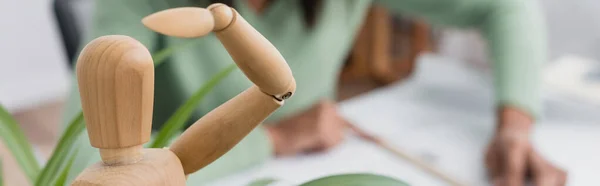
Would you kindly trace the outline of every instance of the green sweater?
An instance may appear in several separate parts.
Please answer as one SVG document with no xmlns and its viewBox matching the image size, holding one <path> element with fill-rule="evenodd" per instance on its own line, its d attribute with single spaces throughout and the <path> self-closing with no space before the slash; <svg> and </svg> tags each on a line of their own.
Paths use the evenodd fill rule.
<svg viewBox="0 0 600 186">
<path fill-rule="evenodd" d="M 546 57 L 545 27 L 537 0 L 527 0 L 332 0 L 325 0 L 315 25 L 310 29 L 305 26 L 301 10 L 295 0 L 276 0 L 261 16 L 249 9 L 244 0 L 237 0 L 235 6 L 243 17 L 277 47 L 289 64 L 297 81 L 297 91 L 294 96 L 265 122 L 274 121 L 307 108 L 320 99 L 334 99 L 337 76 L 340 70 L 369 7 L 373 3 L 380 3 L 394 13 L 422 18 L 436 25 L 479 30 L 488 42 L 494 70 L 496 104 L 501 105 L 509 105 L 517 107 L 537 117 L 540 110 L 540 68 Z M 155 85 L 155 101 L 153 125 L 156 127 L 161 124 L 199 87 L 218 71 L 233 63 L 229 55 L 213 34 L 193 40 L 193 45 L 177 51 L 168 62 L 156 68 Z M 121 34 L 133 37 L 141 42 L 151 51 L 158 51 L 159 47 L 180 45 L 191 40 L 166 37 L 161 37 L 143 26 L 140 21 L 144 16 L 168 8 L 186 6 L 193 6 L 189 0 L 97 0 L 91 31 L 85 35 L 85 43 L 99 36 L 113 34 Z M 213 163 L 189 177 L 189 185 L 198 185 L 203 182 L 255 165 L 272 157 L 272 146 L 263 128 L 259 127 L 250 134 L 225 155 Z M 194 120 L 233 97 L 252 84 L 238 69 L 228 77 L 198 105 Z M 86 132 L 78 141 L 79 152 L 69 177 L 71 180 L 87 166 L 100 160 L 97 149 L 91 148 Z M 72 118 L 80 109 L 79 93 L 74 81 L 65 119 Z M 208 6 L 207 2 L 199 6 Z"/>
</svg>

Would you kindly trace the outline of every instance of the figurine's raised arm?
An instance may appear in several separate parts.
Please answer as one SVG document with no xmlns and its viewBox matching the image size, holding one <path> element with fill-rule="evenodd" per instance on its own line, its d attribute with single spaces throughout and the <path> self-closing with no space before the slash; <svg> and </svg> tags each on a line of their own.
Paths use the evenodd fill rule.
<svg viewBox="0 0 600 186">
<path fill-rule="evenodd" d="M 186 38 L 201 37 L 213 31 L 229 53 L 238 66 L 255 85 L 217 108 L 197 121 L 180 136 L 170 147 L 181 161 L 186 175 L 192 173 L 212 162 L 227 152 L 260 123 L 283 104 L 284 100 L 290 97 L 294 93 L 296 86 L 291 70 L 278 50 L 264 37 L 239 15 L 234 9 L 223 4 L 213 4 L 206 9 L 188 7 L 170 9 L 155 13 L 143 19 L 143 23 L 149 28 L 157 32 L 167 35 Z"/>
<path fill-rule="evenodd" d="M 249 79 L 268 95 L 272 95 L 278 99 L 282 100 L 290 96 L 295 90 L 296 85 L 290 69 L 282 56 L 276 48 L 247 22 L 239 14 L 236 10 L 223 4 L 218 3 L 210 6 L 206 9 L 202 8 L 187 7 L 170 9 L 164 10 L 148 16 L 141 21 L 149 28 L 160 33 L 171 36 L 188 38 L 201 37 L 213 31 L 224 46 L 240 69 L 244 72 Z"/>
</svg>

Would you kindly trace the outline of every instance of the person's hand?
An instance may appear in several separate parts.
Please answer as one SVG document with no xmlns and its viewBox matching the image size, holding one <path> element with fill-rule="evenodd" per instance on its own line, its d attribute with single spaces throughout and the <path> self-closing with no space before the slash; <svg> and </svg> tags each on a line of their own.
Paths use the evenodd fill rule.
<svg viewBox="0 0 600 186">
<path fill-rule="evenodd" d="M 302 113 L 286 119 L 274 125 L 267 127 L 268 132 L 274 145 L 276 155 L 280 156 L 291 155 L 308 152 L 321 151 L 326 150 L 342 142 L 344 138 L 344 132 L 348 125 L 347 121 L 339 115 L 335 103 L 328 101 L 321 101 Z"/>
<path fill-rule="evenodd" d="M 567 175 L 566 172 L 553 165 L 542 157 L 539 153 L 535 151 L 529 139 L 532 124 L 532 120 L 517 110 L 510 108 L 506 108 L 501 111 L 499 116 L 500 121 L 496 133 L 491 142 L 486 154 L 486 165 L 495 186 L 520 186 L 525 185 L 527 179 L 530 175 L 535 186 L 561 186 L 565 185 Z"/>
</svg>

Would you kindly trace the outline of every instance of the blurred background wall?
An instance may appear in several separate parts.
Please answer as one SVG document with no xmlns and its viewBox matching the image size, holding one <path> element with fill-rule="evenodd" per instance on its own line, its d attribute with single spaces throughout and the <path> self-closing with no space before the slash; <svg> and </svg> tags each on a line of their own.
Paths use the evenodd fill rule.
<svg viewBox="0 0 600 186">
<path fill-rule="evenodd" d="M 546 16 L 549 38 L 550 62 L 564 55 L 577 55 L 582 57 L 600 61 L 600 10 L 600 1 L 596 0 L 541 0 Z M 443 36 L 441 43 L 441 52 L 447 55 L 463 59 L 474 61 L 485 61 L 483 51 L 480 47 L 484 45 L 476 33 L 470 32 L 451 30 L 445 30 Z M 472 51 L 478 51 L 474 55 L 469 55 Z"/>
<path fill-rule="evenodd" d="M 28 138 L 36 147 L 36 152 L 40 158 L 51 153 L 59 132 L 58 124 L 65 98 L 69 85 L 69 75 L 60 35 L 52 11 L 52 0 L 0 0 L 0 103 L 4 106 L 14 115 L 24 130 Z M 0 142 L 0 154 L 3 164 L 5 183 L 9 185 L 26 185 L 26 180 L 17 167 L 16 162 Z"/>
<path fill-rule="evenodd" d="M 52 0 L 30 0 L 26 1 L 0 0 L 0 57 L 0 102 L 11 111 L 18 111 L 30 109 L 52 100 L 58 99 L 64 96 L 68 87 L 67 79 L 68 75 L 60 35 L 51 8 Z"/>
</svg>

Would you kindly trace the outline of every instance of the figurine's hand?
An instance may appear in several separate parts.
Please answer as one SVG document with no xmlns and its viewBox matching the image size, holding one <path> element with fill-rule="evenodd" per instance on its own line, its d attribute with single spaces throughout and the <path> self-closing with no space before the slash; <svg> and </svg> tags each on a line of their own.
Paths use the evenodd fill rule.
<svg viewBox="0 0 600 186">
<path fill-rule="evenodd" d="M 276 155 L 281 156 L 299 154 L 297 153 L 320 151 L 326 150 L 340 143 L 344 138 L 344 132 L 348 125 L 347 121 L 339 115 L 335 103 L 328 101 L 321 101 L 313 106 L 309 109 L 297 115 L 284 120 L 268 128 L 268 130 L 274 145 Z"/>
<path fill-rule="evenodd" d="M 502 117 L 497 131 L 491 142 L 486 154 L 486 165 L 495 186 L 520 186 L 525 185 L 528 176 L 532 176 L 533 182 L 536 186 L 561 186 L 565 185 L 566 179 L 566 173 L 562 170 L 556 167 L 542 157 L 533 148 L 529 138 L 532 122 L 521 115 L 518 111 L 511 109 L 504 109 L 499 117 Z"/>
</svg>

